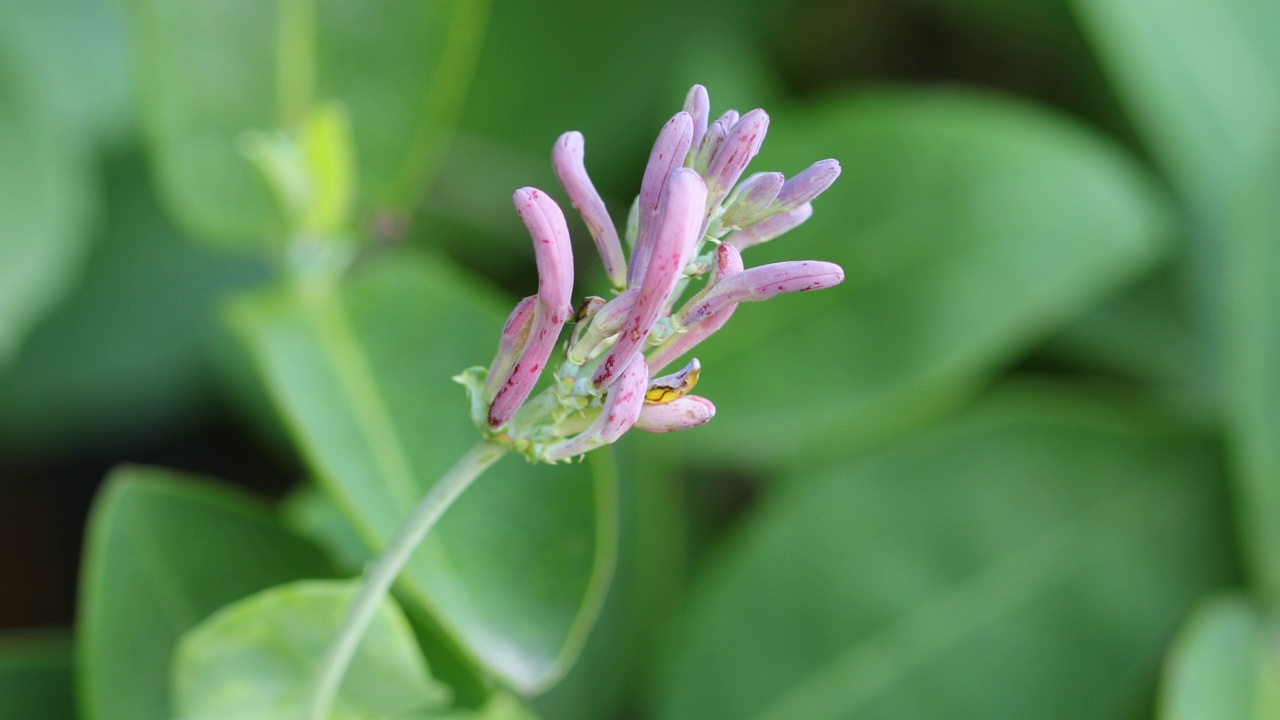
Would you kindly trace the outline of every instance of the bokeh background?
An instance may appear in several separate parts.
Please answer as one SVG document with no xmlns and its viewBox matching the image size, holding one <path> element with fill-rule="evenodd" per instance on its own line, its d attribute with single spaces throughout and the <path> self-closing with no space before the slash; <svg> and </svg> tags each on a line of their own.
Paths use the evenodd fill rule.
<svg viewBox="0 0 1280 720">
<path fill-rule="evenodd" d="M 621 445 L 621 553 L 613 587 L 578 667 L 533 706 L 546 718 L 1263 718 L 1280 696 L 1280 642 L 1268 613 L 1280 596 L 1280 90 L 1280 5 L 1268 0 L 653 0 L 643 3 L 497 1 L 474 6 L 444 75 L 378 18 L 432 2 L 321 2 L 321 46 L 329 22 L 377 53 L 322 51 L 324 74 L 374 108 L 386 94 L 439 101 L 419 171 L 362 200 L 360 231 L 374 254 L 436 252 L 516 298 L 533 286 L 533 258 L 508 198 L 521 185 L 559 190 L 549 164 L 550 144 L 566 129 L 586 135 L 588 169 L 617 218 L 626 213 L 656 131 L 695 81 L 708 87 L 714 111 L 766 107 L 773 124 L 756 168 L 796 173 L 814 159 L 837 157 L 845 173 L 801 229 L 748 255 L 748 264 L 802 257 L 841 262 L 849 279 L 839 290 L 746 308 L 703 352 L 703 391 L 720 409 L 711 426 L 675 437 L 628 437 Z M 87 513 L 104 476 L 123 464 L 156 465 L 206 475 L 279 500 L 311 475 L 225 319 L 229 299 L 272 282 L 278 271 L 247 207 L 267 196 L 263 184 L 212 127 L 272 88 L 280 68 L 230 60 L 271 31 L 212 1 L 0 0 L 0 632 L 0 672 L 37 656 L 54 684 L 66 677 Z M 1234 710 L 1184 711 L 1199 688 L 1196 659 L 1258 680 L 1205 685 Z M 582 225 L 573 219 L 581 286 L 604 287 Z M 356 136 L 376 142 L 399 125 L 357 113 Z M 1165 660 L 1180 636 L 1188 649 L 1186 667 Z"/>
</svg>

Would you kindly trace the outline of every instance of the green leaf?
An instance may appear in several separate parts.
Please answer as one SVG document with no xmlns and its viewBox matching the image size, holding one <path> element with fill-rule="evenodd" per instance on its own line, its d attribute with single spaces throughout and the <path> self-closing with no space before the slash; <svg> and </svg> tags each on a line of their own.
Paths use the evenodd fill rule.
<svg viewBox="0 0 1280 720">
<path fill-rule="evenodd" d="M 0 367 L 7 363 L 31 328 L 70 291 L 87 248 L 86 222 L 91 203 L 83 173 L 83 148 L 63 131 L 62 119 L 42 93 L 38 73 L 32 70 L 32 59 L 17 51 L 6 30 L 0 33 L 0 169 L 0 277 Z"/>
<path fill-rule="evenodd" d="M 8 720 L 66 720 L 75 716 L 72 669 L 72 647 L 70 633 L 45 631 L 37 632 L 24 631 L 0 636 L 0 716 Z"/>
<path fill-rule="evenodd" d="M 177 4 L 159 0 L 130 0 L 129 5 L 143 123 L 164 193 L 186 226 L 198 234 L 227 244 L 262 248 L 264 240 L 279 239 L 281 221 L 267 187 L 237 147 L 246 130 L 271 131 L 297 123 L 312 103 L 338 101 L 349 113 L 357 149 L 358 201 L 365 212 L 405 209 L 417 199 L 430 178 L 463 100 L 487 15 L 487 3 L 392 0 L 353 4 L 336 0 L 261 2 L 254 0 L 200 0 Z"/>
<path fill-rule="evenodd" d="M 1244 555 L 1253 580 L 1264 599 L 1273 604 L 1280 602 L 1280 444 L 1280 326 L 1276 313 L 1280 298 L 1275 279 L 1280 266 L 1280 152 L 1263 155 L 1267 160 L 1251 178 L 1237 205 L 1236 220 L 1227 239 L 1224 364 L 1225 414 L 1234 464 Z"/>
<path fill-rule="evenodd" d="M 469 420 L 465 392 L 449 379 L 464 368 L 489 361 L 508 307 L 435 260 L 404 254 L 370 264 L 341 291 L 287 289 L 250 298 L 236 305 L 232 317 L 314 470 L 369 547 L 382 548 L 415 503 L 479 436 Z M 522 691 L 533 692 L 551 683 L 572 663 L 595 616 L 612 571 L 616 517 L 614 480 L 595 459 L 582 466 L 532 466 L 517 458 L 505 458 L 479 479 L 447 514 L 410 561 L 402 586 L 413 603 L 427 611 L 470 658 Z"/>
<path fill-rule="evenodd" d="M 1203 220 L 1216 224 L 1223 220 L 1232 194 L 1257 156 L 1270 148 L 1276 120 L 1280 120 L 1280 45 L 1275 42 L 1275 30 L 1280 27 L 1280 6 L 1271 0 L 1074 0 L 1074 7 L 1116 89 L 1154 155 Z"/>
<path fill-rule="evenodd" d="M 107 221 L 91 251 L 81 285 L 32 334 L 7 373 L 0 376 L 0 447 L 20 453 L 84 441 L 99 445 L 182 427 L 198 420 L 215 384 L 209 369 L 209 349 L 221 343 L 236 349 L 216 320 L 215 306 L 226 293 L 259 284 L 267 278 L 266 267 L 249 259 L 223 256 L 192 244 L 176 232 L 159 207 L 136 154 L 112 157 L 105 171 Z"/>
<path fill-rule="evenodd" d="M 1159 720 L 1207 720 L 1211 718 L 1238 718 L 1242 720 L 1263 720 L 1276 717 L 1275 712 L 1280 706 L 1266 704 L 1280 693 L 1280 653 L 1272 645 L 1275 627 L 1265 622 L 1260 612 L 1248 600 L 1238 596 L 1222 596 L 1203 602 L 1192 614 L 1176 640 L 1164 670 Z"/>
<path fill-rule="evenodd" d="M 1005 393 L 933 433 L 869 457 L 798 476 L 770 497 L 706 570 L 675 639 L 656 694 L 661 719 L 713 718 L 825 720 L 829 718 L 1069 719 L 1121 717 L 1141 703 L 1168 635 L 1194 598 L 1229 574 L 1230 559 L 1214 444 L 1161 426 L 1160 422 L 1117 405 L 1087 401 L 1075 388 L 1056 391 Z"/>
<path fill-rule="evenodd" d="M 176 713 L 185 720 L 268 720 L 296 715 L 309 689 L 318 664 L 356 590 L 355 583 L 311 581 L 275 587 L 229 605 L 184 635 L 174 660 L 174 689 Z M 450 690 L 431 678 L 404 614 L 389 600 L 382 604 L 357 648 L 338 693 L 331 717 L 335 720 L 370 720 L 437 717 L 450 700 Z"/>
<path fill-rule="evenodd" d="M 727 327 L 696 350 L 704 366 L 699 391 L 718 405 L 715 421 L 696 431 L 718 456 L 749 462 L 776 462 L 808 452 L 839 452 L 920 422 L 954 405 L 975 385 L 1152 265 L 1165 250 L 1170 221 L 1162 198 L 1130 159 L 1110 144 L 1068 122 L 1014 102 L 967 92 L 897 92 L 836 96 L 816 105 L 776 113 L 762 155 L 751 167 L 794 173 L 823 156 L 839 158 L 845 170 L 837 183 L 814 203 L 814 218 L 793 233 L 744 254 L 747 266 L 785 259 L 818 259 L 840 262 L 848 276 L 840 288 L 741 307 Z"/>
<path fill-rule="evenodd" d="M 329 576 L 331 570 L 322 555 L 304 541 L 284 531 L 266 506 L 238 492 L 171 471 L 128 467 L 112 474 L 96 502 L 89 521 L 82 579 L 77 640 L 78 689 L 82 715 L 87 720 L 167 720 L 173 717 L 169 695 L 170 661 L 179 637 L 224 605 L 265 588 L 301 578 Z"/>
</svg>

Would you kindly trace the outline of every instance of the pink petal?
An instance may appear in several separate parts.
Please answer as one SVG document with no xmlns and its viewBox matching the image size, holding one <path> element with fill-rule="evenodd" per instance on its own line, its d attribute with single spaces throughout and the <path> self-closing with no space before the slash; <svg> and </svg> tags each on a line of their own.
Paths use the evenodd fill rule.
<svg viewBox="0 0 1280 720">
<path fill-rule="evenodd" d="M 788 212 L 778 214 L 733 232 L 725 238 L 724 242 L 731 245 L 740 250 L 767 242 L 799 226 L 812 216 L 813 209 L 811 204 L 805 204 Z"/>
<path fill-rule="evenodd" d="M 567 226 L 564 216 L 558 205 L 543 192 L 535 188 L 526 187 L 516 191 L 513 196 L 516 208 L 533 239 L 539 279 L 539 296 L 543 303 L 563 321 L 570 311 L 573 277 L 572 249 Z"/>
<path fill-rule="evenodd" d="M 705 424 L 715 416 L 715 407 L 708 399 L 694 395 L 688 395 L 662 405 L 644 405 L 634 426 L 635 428 L 654 433 L 665 433 L 692 428 Z"/>
<path fill-rule="evenodd" d="M 534 295 L 523 299 L 515 307 L 504 325 L 500 338 L 499 349 L 487 375 L 485 387 L 485 401 L 492 401 L 498 389 L 506 382 L 519 353 L 527 342 L 533 322 L 534 306 L 538 296 Z"/>
<path fill-rule="evenodd" d="M 591 380 L 597 388 L 607 387 L 642 346 L 668 297 L 674 288 L 700 236 L 706 200 L 706 187 L 696 172 L 686 167 L 674 170 L 665 185 L 661 203 L 661 211 L 655 223 L 651 259 L 644 273 L 639 296 L 621 331 L 617 342 L 604 359 Z"/>
<path fill-rule="evenodd" d="M 693 122 L 689 114 L 682 111 L 673 116 L 661 130 L 653 148 L 643 177 L 639 199 L 639 219 L 637 240 L 633 249 L 627 277 L 627 287 L 640 286 L 653 249 L 653 228 L 665 186 L 673 170 L 682 166 L 691 146 Z"/>
<path fill-rule="evenodd" d="M 602 199 L 594 187 L 584 165 L 584 142 L 582 134 L 573 130 L 562 135 L 554 146 L 552 158 L 555 172 L 567 194 L 573 207 L 580 213 L 594 240 L 603 262 L 607 276 L 613 286 L 620 289 L 626 286 L 626 263 L 618 235 Z"/>
<path fill-rule="evenodd" d="M 844 273 L 841 267 L 833 263 L 818 261 L 788 261 L 751 268 L 726 279 L 719 283 L 681 319 L 687 326 L 691 326 L 716 314 L 727 307 L 743 302 L 763 301 L 784 293 L 799 292 L 828 288 L 840 284 L 844 279 Z"/>
</svg>

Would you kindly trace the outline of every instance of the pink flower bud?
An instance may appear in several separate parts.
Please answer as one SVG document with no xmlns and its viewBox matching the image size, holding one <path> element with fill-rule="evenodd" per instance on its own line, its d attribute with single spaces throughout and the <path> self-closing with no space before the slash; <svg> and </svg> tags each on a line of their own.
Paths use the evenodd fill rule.
<svg viewBox="0 0 1280 720">
<path fill-rule="evenodd" d="M 764 243 L 786 233 L 804 223 L 813 214 L 813 208 L 811 204 L 807 203 L 787 212 L 778 214 L 733 232 L 725 238 L 724 242 L 733 246 L 739 250 L 744 250 L 750 247 Z"/>
<path fill-rule="evenodd" d="M 704 134 L 699 144 L 694 150 L 689 167 L 704 175 L 708 167 L 726 138 L 731 125 L 725 123 L 721 118 L 712 123 Z"/>
<path fill-rule="evenodd" d="M 498 352 L 488 371 L 484 392 L 485 402 L 491 402 L 500 387 L 507 379 L 518 355 L 526 344 L 532 325 L 535 306 L 535 301 L 539 298 L 535 295 L 523 299 L 516 305 L 505 324 L 501 333 Z"/>
<path fill-rule="evenodd" d="M 754 175 L 741 183 L 730 196 L 725 211 L 719 221 L 722 228 L 740 227 L 749 224 L 763 216 L 785 186 L 783 174 L 778 172 L 767 172 Z"/>
<path fill-rule="evenodd" d="M 660 372 L 673 362 L 691 350 L 701 342 L 724 326 L 732 316 L 737 306 L 731 305 L 688 328 L 682 333 L 672 336 L 650 354 L 648 361 L 653 372 Z M 690 302 L 687 307 L 689 309 L 698 304 L 705 295 L 720 282 L 743 271 L 743 263 L 740 253 L 732 246 L 722 243 L 717 249 L 715 272 L 709 280 L 707 288 Z"/>
<path fill-rule="evenodd" d="M 687 168 L 678 168 L 672 172 L 664 187 L 659 214 L 655 221 L 651 257 L 644 271 L 640 293 L 621 331 L 617 342 L 605 357 L 591 381 L 598 388 L 608 387 L 618 373 L 641 348 L 700 237 L 706 201 L 706 187 L 696 172 Z"/>
<path fill-rule="evenodd" d="M 690 115 L 692 122 L 691 150 L 695 151 L 700 145 L 702 138 L 705 134 L 709 123 L 710 104 L 707 90 L 701 84 L 696 84 L 691 87 L 686 97 L 683 110 Z"/>
<path fill-rule="evenodd" d="M 673 170 L 682 166 L 690 148 L 693 130 L 693 122 L 689 114 L 682 111 L 673 116 L 664 126 L 654 145 L 642 181 L 639 202 L 638 234 L 628 269 L 627 287 L 638 287 L 641 283 L 654 246 L 653 230 L 664 188 Z"/>
<path fill-rule="evenodd" d="M 708 399 L 694 395 L 686 395 L 669 403 L 657 405 L 647 404 L 643 406 L 634 427 L 646 431 L 656 433 L 665 433 L 692 428 L 705 424 L 715 416 L 715 407 Z"/>
<path fill-rule="evenodd" d="M 716 314 L 727 307 L 744 302 L 763 301 L 780 294 L 830 288 L 844 281 L 844 273 L 841 267 L 832 263 L 819 261 L 788 261 L 751 268 L 721 281 L 698 303 L 692 308 L 682 320 L 686 326 L 691 326 Z"/>
<path fill-rule="evenodd" d="M 840 175 L 841 168 L 837 160 L 831 159 L 816 162 L 794 177 L 785 182 L 769 210 L 772 214 L 788 212 L 809 203 L 830 187 Z"/>
<path fill-rule="evenodd" d="M 550 310 L 540 297 L 536 302 L 528 340 L 509 373 L 496 393 L 490 406 L 487 421 L 491 428 L 498 428 L 506 424 L 522 406 L 536 384 L 549 359 L 567 317 L 566 313 Z"/>
<path fill-rule="evenodd" d="M 574 437 L 552 446 L 545 451 L 544 458 L 553 462 L 583 454 L 602 445 L 613 443 L 635 424 L 641 414 L 648 381 L 648 370 L 643 356 L 636 354 L 619 376 L 617 381 L 610 389 L 601 407 L 600 413 L 588 428 Z"/>
<path fill-rule="evenodd" d="M 552 157 L 554 170 L 568 196 L 573 207 L 580 213 L 592 236 L 603 261 L 607 277 L 614 287 L 622 289 L 626 282 L 626 263 L 619 238 L 605 205 L 591 181 L 584 164 L 584 141 L 581 133 L 574 131 L 563 134 L 555 144 Z"/>
<path fill-rule="evenodd" d="M 714 210 L 724 199 L 739 179 L 750 161 L 759 151 L 768 128 L 769 120 L 768 116 L 762 109 L 756 109 L 749 112 L 733 125 L 719 150 L 712 159 L 706 174 L 706 181 L 708 188 L 708 210 Z"/>
<path fill-rule="evenodd" d="M 565 218 L 558 205 L 548 196 L 538 189 L 526 187 L 516 191 L 513 198 L 517 211 L 533 239 L 539 279 L 539 298 L 563 322 L 570 311 L 573 277 L 572 247 Z"/>
</svg>

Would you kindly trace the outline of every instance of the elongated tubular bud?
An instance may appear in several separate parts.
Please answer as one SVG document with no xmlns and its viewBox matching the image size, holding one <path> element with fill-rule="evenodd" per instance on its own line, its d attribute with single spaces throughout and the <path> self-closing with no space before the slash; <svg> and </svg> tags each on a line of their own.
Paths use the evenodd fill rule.
<svg viewBox="0 0 1280 720">
<path fill-rule="evenodd" d="M 535 304 L 532 326 L 526 344 L 490 405 L 487 421 L 491 428 L 497 429 L 506 424 L 516 413 L 531 393 L 547 363 L 568 315 L 562 311 L 552 310 L 539 298 Z"/>
<path fill-rule="evenodd" d="M 694 395 L 687 395 L 665 404 L 657 405 L 647 404 L 643 406 L 634 427 L 651 433 L 665 433 L 693 428 L 705 424 L 715 416 L 715 407 L 709 399 Z"/>
<path fill-rule="evenodd" d="M 699 238 L 703 221 L 707 188 L 696 172 L 687 168 L 678 168 L 672 172 L 664 188 L 659 216 L 655 222 L 651 259 L 645 270 L 639 296 L 621 331 L 617 342 L 605 357 L 591 380 L 597 388 L 607 387 L 640 349 L 674 287 Z"/>
<path fill-rule="evenodd" d="M 627 274 L 627 287 L 637 287 L 643 282 L 643 274 L 648 266 L 654 243 L 653 233 L 655 221 L 664 189 L 673 170 L 682 166 L 691 144 L 694 123 L 689 115 L 681 110 L 664 125 L 653 147 L 642 181 L 639 202 L 638 232 Z"/>
<path fill-rule="evenodd" d="M 737 110 L 729 109 L 724 112 L 716 121 L 723 124 L 726 129 L 732 128 L 740 119 L 740 115 Z"/>
<path fill-rule="evenodd" d="M 708 212 L 713 211 L 724 199 L 739 179 L 752 158 L 758 153 L 767 132 L 769 121 L 767 113 L 759 108 L 746 113 L 736 124 L 731 127 L 725 140 L 710 162 L 706 175 L 706 181 L 708 188 Z"/>
<path fill-rule="evenodd" d="M 602 199 L 594 187 L 584 165 L 584 140 L 580 132 L 572 131 L 563 134 L 554 145 L 552 157 L 554 170 L 573 206 L 580 214 L 592 235 L 603 262 L 607 277 L 615 288 L 622 289 L 626 283 L 626 262 L 618 235 Z"/>
<path fill-rule="evenodd" d="M 642 411 L 648 380 L 648 368 L 643 356 L 636 354 L 610 389 L 594 422 L 579 435 L 548 448 L 544 455 L 545 459 L 553 462 L 583 454 L 600 446 L 614 442 L 635 424 Z"/>
<path fill-rule="evenodd" d="M 771 214 L 788 212 L 809 203 L 830 187 L 840 175 L 841 169 L 839 162 L 833 159 L 827 159 L 816 162 L 800 173 L 785 182 L 769 210 Z"/>
<path fill-rule="evenodd" d="M 539 279 L 539 298 L 563 323 L 570 311 L 573 277 L 572 249 L 567 226 L 563 213 L 555 202 L 543 192 L 535 188 L 526 187 L 516 191 L 513 198 L 517 211 L 533 239 Z"/>
<path fill-rule="evenodd" d="M 701 174 L 705 175 L 711 160 L 716 154 L 728 135 L 729 126 L 721 120 L 717 120 L 709 126 L 700 143 L 693 152 L 689 166 Z"/>
<path fill-rule="evenodd" d="M 660 372 L 673 362 L 691 350 L 703 340 L 713 334 L 726 324 L 736 309 L 737 305 L 730 305 L 716 314 L 703 320 L 668 339 L 650 353 L 648 361 L 654 372 Z M 740 253 L 730 245 L 722 244 L 717 249 L 717 254 L 715 271 L 703 292 L 691 299 L 680 315 L 685 315 L 713 288 L 726 278 L 743 272 L 743 263 Z"/>
<path fill-rule="evenodd" d="M 813 206 L 807 203 L 788 212 L 771 216 L 766 219 L 733 232 L 724 239 L 724 243 L 729 244 L 741 251 L 753 246 L 765 243 L 803 224 L 813 213 Z"/>
<path fill-rule="evenodd" d="M 773 172 L 757 174 L 746 180 L 732 193 L 727 208 L 720 219 L 720 227 L 725 228 L 737 227 L 749 224 L 763 215 L 778 196 L 780 191 L 785 187 L 783 173 Z"/>
<path fill-rule="evenodd" d="M 706 88 L 698 83 L 691 87 L 686 97 L 683 110 L 690 115 L 693 122 L 690 151 L 685 160 L 687 166 L 692 161 L 708 128 L 710 108 L 709 98 Z"/>
<path fill-rule="evenodd" d="M 604 305 L 592 318 L 590 325 L 582 335 L 570 348 L 568 354 L 569 361 L 577 365 L 585 363 L 591 353 L 600 343 L 619 332 L 631 312 L 640 293 L 640 289 L 631 289 L 622 293 Z"/>
<path fill-rule="evenodd" d="M 729 306 L 741 303 L 767 300 L 780 294 L 830 288 L 844 281 L 844 273 L 841 267 L 833 263 L 818 261 L 788 261 L 750 268 L 718 283 L 682 320 L 686 326 L 691 326 L 714 315 Z"/>
<path fill-rule="evenodd" d="M 485 402 L 492 402 L 498 390 L 507 380 L 519 354 L 525 346 L 532 326 L 535 306 L 538 297 L 534 295 L 525 298 L 516 305 L 506 322 L 501 333 L 498 352 L 488 371 L 484 391 Z"/>
</svg>

